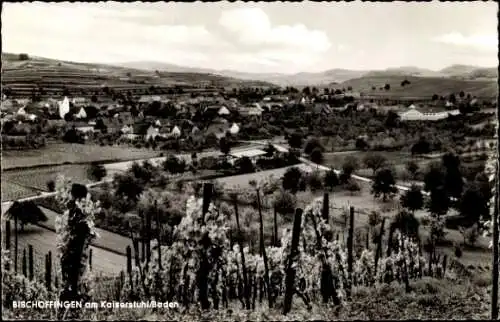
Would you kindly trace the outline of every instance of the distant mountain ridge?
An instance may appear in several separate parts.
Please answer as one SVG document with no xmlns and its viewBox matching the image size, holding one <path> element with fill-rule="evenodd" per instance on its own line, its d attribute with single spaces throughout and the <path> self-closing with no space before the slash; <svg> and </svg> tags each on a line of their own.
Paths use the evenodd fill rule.
<svg viewBox="0 0 500 322">
<path fill-rule="evenodd" d="M 321 72 L 314 73 L 310 72 L 303 72 L 292 74 L 270 73 L 251 73 L 228 70 L 218 70 L 201 68 L 185 67 L 166 63 L 142 61 L 144 62 L 138 62 L 118 63 L 117 66 L 147 70 L 151 71 L 188 72 L 207 73 L 247 80 L 256 80 L 268 82 L 283 86 L 300 86 L 325 85 L 335 83 L 341 83 L 353 79 L 376 76 L 381 77 L 406 76 L 454 78 L 472 80 L 479 78 L 483 79 L 488 78 L 498 78 L 498 69 L 494 67 L 490 68 L 466 65 L 452 65 L 437 71 L 411 66 L 406 66 L 381 70 L 364 70 L 332 69 Z"/>
</svg>

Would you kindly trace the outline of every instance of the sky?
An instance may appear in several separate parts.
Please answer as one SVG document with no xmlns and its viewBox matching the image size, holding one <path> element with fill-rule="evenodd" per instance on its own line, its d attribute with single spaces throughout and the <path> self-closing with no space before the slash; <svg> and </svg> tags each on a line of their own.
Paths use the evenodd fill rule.
<svg viewBox="0 0 500 322">
<path fill-rule="evenodd" d="M 154 61 L 184 66 L 222 70 L 227 69 L 245 72 L 278 73 L 318 72 L 334 68 L 369 70 L 406 66 L 414 66 L 436 70 L 455 64 L 493 67 L 498 65 L 497 3 L 477 2 L 414 3 L 394 2 L 385 3 L 341 2 L 260 3 L 226 2 L 204 3 L 144 3 L 140 2 L 122 3 L 115 2 L 97 3 L 44 3 L 40 2 L 4 3 L 2 13 L 2 51 L 12 53 L 26 53 L 36 56 L 82 62 L 105 63 L 117 63 L 137 61 Z"/>
</svg>

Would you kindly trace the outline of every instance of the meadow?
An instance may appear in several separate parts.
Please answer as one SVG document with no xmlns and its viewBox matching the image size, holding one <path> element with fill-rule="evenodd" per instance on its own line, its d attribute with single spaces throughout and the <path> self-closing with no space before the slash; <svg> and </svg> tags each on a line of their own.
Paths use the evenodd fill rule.
<svg viewBox="0 0 500 322">
<path fill-rule="evenodd" d="M 1 183 L 1 196 L 2 202 L 4 201 L 15 200 L 32 196 L 37 195 L 39 191 L 8 181 L 5 178 L 5 173 L 3 173 Z"/>
<path fill-rule="evenodd" d="M 2 169 L 7 170 L 18 168 L 25 168 L 49 165 L 59 165 L 71 163 L 88 163 L 96 161 L 101 162 L 106 162 L 130 160 L 147 158 L 159 156 L 161 152 L 144 149 L 114 146 L 105 146 L 82 144 L 56 143 L 58 144 L 50 144 L 43 148 L 34 150 L 12 151 L 2 151 Z"/>
</svg>

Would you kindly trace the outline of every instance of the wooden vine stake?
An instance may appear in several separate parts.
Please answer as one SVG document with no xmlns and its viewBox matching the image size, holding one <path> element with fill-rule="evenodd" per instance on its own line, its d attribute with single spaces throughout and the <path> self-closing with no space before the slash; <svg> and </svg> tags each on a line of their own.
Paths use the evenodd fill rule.
<svg viewBox="0 0 500 322">
<path fill-rule="evenodd" d="M 285 293 L 283 314 L 285 315 L 290 312 L 292 303 L 292 298 L 295 291 L 295 278 L 296 272 L 293 266 L 294 259 L 298 254 L 298 248 L 300 237 L 302 216 L 303 210 L 299 208 L 296 209 L 293 227 L 291 248 L 286 269 L 285 286 Z"/>
<path fill-rule="evenodd" d="M 378 266 L 378 262 L 382 253 L 382 245 L 384 234 L 384 228 L 386 219 L 385 216 L 382 220 L 381 226 L 380 233 L 377 239 L 377 247 L 375 255 L 375 275 L 377 272 Z"/>
<path fill-rule="evenodd" d="M 234 206 L 236 222 L 237 226 L 238 234 L 238 242 L 241 260 L 242 265 L 243 279 L 243 292 L 245 300 L 245 306 L 247 310 L 250 310 L 251 305 L 250 300 L 249 284 L 248 279 L 248 274 L 246 266 L 242 239 L 240 238 L 241 234 L 241 229 L 239 220 L 238 203 L 237 196 L 235 193 L 232 197 Z"/>
<path fill-rule="evenodd" d="M 261 254 L 263 257 L 265 273 L 264 277 L 265 283 L 268 289 L 270 288 L 268 260 L 264 242 L 264 234 L 263 221 L 262 208 L 259 189 L 258 188 L 256 192 L 257 194 L 257 199 L 259 216 L 260 226 L 260 250 Z M 273 303 L 272 304 L 272 299 L 271 292 L 268 292 L 268 302 L 270 308 L 272 307 Z"/>
<path fill-rule="evenodd" d="M 349 297 L 351 293 L 352 284 L 353 260 L 353 255 L 354 233 L 354 207 L 350 207 L 350 218 L 349 223 L 348 238 L 347 242 L 348 254 L 348 274 L 349 286 L 346 288 L 346 292 Z"/>
</svg>

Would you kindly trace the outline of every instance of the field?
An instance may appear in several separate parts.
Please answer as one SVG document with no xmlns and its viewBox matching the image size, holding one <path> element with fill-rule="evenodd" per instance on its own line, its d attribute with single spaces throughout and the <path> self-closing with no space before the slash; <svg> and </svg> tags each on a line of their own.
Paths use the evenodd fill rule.
<svg viewBox="0 0 500 322">
<path fill-rule="evenodd" d="M 266 87 L 274 86 L 267 82 L 244 80 L 205 73 L 184 72 L 172 73 L 163 72 L 157 75 L 152 71 L 148 71 L 101 64 L 88 64 L 63 61 L 38 57 L 32 57 L 26 61 L 20 61 L 17 55 L 2 53 L 3 68 L 2 73 L 2 85 L 9 88 L 14 96 L 30 96 L 33 89 L 42 87 L 48 96 L 61 95 L 65 87 L 71 92 L 83 95 L 91 95 L 96 91 L 101 91 L 103 85 L 121 92 L 130 90 L 136 94 L 146 93 L 151 86 L 156 86 L 162 88 L 172 88 L 176 85 L 182 85 L 189 87 L 206 84 L 219 87 L 248 86 L 262 86 Z"/>
<path fill-rule="evenodd" d="M 30 187 L 39 190 L 48 191 L 46 185 L 47 181 L 56 179 L 57 175 L 63 175 L 72 178 L 74 182 L 86 184 L 91 182 L 87 178 L 87 169 L 88 165 L 80 164 L 75 164 L 73 165 L 64 165 L 18 170 L 16 169 L 4 172 L 2 182 L 5 180 L 22 185 L 26 187 Z"/>
<path fill-rule="evenodd" d="M 89 163 L 94 161 L 105 162 L 139 159 L 159 156 L 159 152 L 150 150 L 120 147 L 114 146 L 106 146 L 60 143 L 62 144 L 51 144 L 44 148 L 35 150 L 13 151 L 2 151 L 2 168 L 5 170 L 40 166 L 45 165 L 57 165 L 71 163 Z"/>
<path fill-rule="evenodd" d="M 28 249 L 28 245 L 33 245 L 34 257 L 35 271 L 43 271 L 45 254 L 47 254 L 51 250 L 53 258 L 57 261 L 57 237 L 56 233 L 40 226 L 27 225 L 24 232 L 20 232 L 18 236 L 18 267 L 20 267 L 22 260 L 22 255 L 23 249 Z M 118 274 L 126 265 L 126 257 L 92 246 L 91 247 L 93 254 L 93 269 L 101 272 L 105 274 Z M 2 233 L 6 229 L 2 223 Z M 14 229 L 13 224 L 11 222 L 12 229 Z M 11 242 L 15 241 L 13 237 Z M 11 235 L 14 236 L 14 231 Z M 12 249 L 14 249 L 12 244 Z"/>
<path fill-rule="evenodd" d="M 410 161 L 416 162 L 421 170 L 425 169 L 426 165 L 433 161 L 433 160 L 420 157 L 412 157 L 411 154 L 403 152 L 389 152 L 385 151 L 379 152 L 374 152 L 354 151 L 347 153 L 324 153 L 324 165 L 330 167 L 340 170 L 347 157 L 355 157 L 358 161 L 359 169 L 355 171 L 356 175 L 367 177 L 373 177 L 373 171 L 365 167 L 363 160 L 366 155 L 376 153 L 383 155 L 387 159 L 389 164 L 393 165 L 397 173 L 400 174 L 405 171 L 406 163 Z"/>
<path fill-rule="evenodd" d="M 1 197 L 2 201 L 15 200 L 35 195 L 39 192 L 34 189 L 28 188 L 12 182 L 5 180 L 5 173 L 2 174 L 1 189 Z"/>
<path fill-rule="evenodd" d="M 341 87 L 346 88 L 350 86 L 357 92 L 361 92 L 366 96 L 381 97 L 385 97 L 393 99 L 402 98 L 422 98 L 426 97 L 430 98 L 434 94 L 446 97 L 452 93 L 458 93 L 462 91 L 481 98 L 488 98 L 492 99 L 496 98 L 498 91 L 498 87 L 496 79 L 486 80 L 464 80 L 448 78 L 385 75 L 383 76 L 368 76 L 349 80 L 345 82 L 341 83 Z M 401 84 L 406 79 L 412 83 L 403 87 L 402 88 Z M 380 90 L 386 83 L 390 85 L 390 90 Z M 375 86 L 375 90 L 371 89 Z"/>
</svg>

